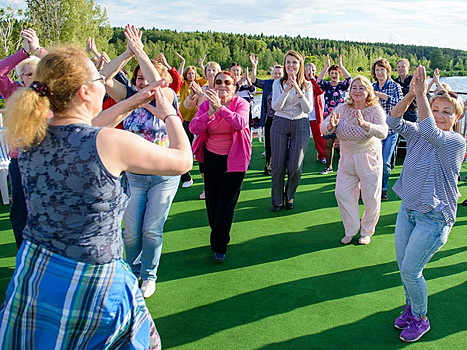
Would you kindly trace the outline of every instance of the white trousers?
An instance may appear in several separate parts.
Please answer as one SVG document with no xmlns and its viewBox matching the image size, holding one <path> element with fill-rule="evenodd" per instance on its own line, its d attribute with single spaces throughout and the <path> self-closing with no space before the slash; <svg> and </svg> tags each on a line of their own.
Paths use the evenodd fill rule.
<svg viewBox="0 0 467 350">
<path fill-rule="evenodd" d="M 342 153 L 339 162 L 336 183 L 335 194 L 342 219 L 346 236 L 355 236 L 361 228 L 361 236 L 371 236 L 374 234 L 376 225 L 379 219 L 381 204 L 381 186 L 383 165 L 382 160 L 381 150 L 375 150 L 367 153 L 353 154 L 346 154 Z M 359 195 L 361 193 L 365 209 L 361 221 L 359 214 Z"/>
</svg>

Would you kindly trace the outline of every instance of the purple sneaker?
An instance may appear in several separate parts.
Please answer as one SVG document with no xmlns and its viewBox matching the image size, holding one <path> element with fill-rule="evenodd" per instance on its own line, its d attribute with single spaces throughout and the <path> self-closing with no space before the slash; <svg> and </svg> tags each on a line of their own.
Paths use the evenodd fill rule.
<svg viewBox="0 0 467 350">
<path fill-rule="evenodd" d="M 405 309 L 400 316 L 396 318 L 394 325 L 394 327 L 400 330 L 402 330 L 406 328 L 409 324 L 413 316 L 411 312 L 411 307 L 410 305 L 406 305 L 401 308 Z"/>
<path fill-rule="evenodd" d="M 430 330 L 430 323 L 427 317 L 425 320 L 424 319 L 413 316 L 407 327 L 402 331 L 400 335 L 400 339 L 405 342 L 414 342 L 418 340 L 426 333 Z"/>
</svg>

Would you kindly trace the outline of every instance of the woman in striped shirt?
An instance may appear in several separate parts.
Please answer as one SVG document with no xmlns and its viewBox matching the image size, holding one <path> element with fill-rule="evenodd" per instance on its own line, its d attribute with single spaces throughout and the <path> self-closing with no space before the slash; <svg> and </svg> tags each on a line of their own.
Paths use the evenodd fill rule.
<svg viewBox="0 0 467 350">
<path fill-rule="evenodd" d="M 427 79 L 424 66 L 418 66 L 409 93 L 396 105 L 387 120 L 388 125 L 407 139 L 407 153 L 401 174 L 393 189 L 402 200 L 396 223 L 395 234 L 396 256 L 406 297 L 405 311 L 395 320 L 395 327 L 402 330 L 399 338 L 406 342 L 415 342 L 431 328 L 427 316 L 427 284 L 422 274 L 423 269 L 437 251 L 446 243 L 450 231 L 455 221 L 458 195 L 457 182 L 466 147 L 464 138 L 453 130 L 454 125 L 463 114 L 464 108 L 461 98 L 451 91 L 441 90 L 428 100 L 426 95 L 427 91 Z M 417 123 L 407 121 L 401 118 L 415 97 L 419 110 L 419 119 Z"/>
</svg>

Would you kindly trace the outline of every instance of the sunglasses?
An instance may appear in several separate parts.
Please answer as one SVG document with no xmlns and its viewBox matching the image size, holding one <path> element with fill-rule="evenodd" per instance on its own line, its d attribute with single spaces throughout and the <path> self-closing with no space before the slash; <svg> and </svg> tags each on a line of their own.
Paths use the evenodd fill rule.
<svg viewBox="0 0 467 350">
<path fill-rule="evenodd" d="M 220 79 L 216 80 L 215 81 L 215 85 L 222 85 L 223 82 L 226 86 L 234 85 L 233 84 L 235 83 L 231 80 L 224 80 L 224 81 Z"/>
<path fill-rule="evenodd" d="M 441 90 L 439 91 L 435 94 L 437 96 L 446 95 L 446 94 L 455 99 L 459 98 L 458 97 L 458 94 L 454 92 L 451 91 Z"/>
</svg>

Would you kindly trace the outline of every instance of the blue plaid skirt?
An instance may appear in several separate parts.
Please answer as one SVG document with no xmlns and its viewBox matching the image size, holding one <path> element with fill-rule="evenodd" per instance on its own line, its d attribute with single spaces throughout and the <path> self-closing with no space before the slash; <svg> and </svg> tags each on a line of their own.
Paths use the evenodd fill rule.
<svg viewBox="0 0 467 350">
<path fill-rule="evenodd" d="M 25 240 L 17 254 L 15 272 L 8 287 L 4 304 L 0 310 L 0 349 L 160 349 L 160 339 L 140 291 L 137 280 L 123 260 L 116 260 L 108 264 L 96 265 L 81 263 L 51 252 Z"/>
</svg>

